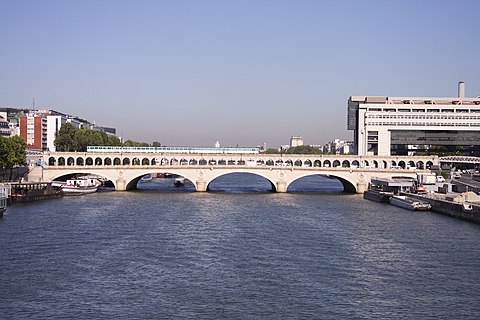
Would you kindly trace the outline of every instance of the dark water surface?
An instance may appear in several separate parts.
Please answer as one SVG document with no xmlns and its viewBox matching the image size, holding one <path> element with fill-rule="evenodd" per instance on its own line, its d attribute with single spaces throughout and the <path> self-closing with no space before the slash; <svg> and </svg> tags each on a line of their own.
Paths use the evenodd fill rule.
<svg viewBox="0 0 480 320">
<path fill-rule="evenodd" d="M 360 196 L 337 193 L 343 189 L 336 180 L 321 179 L 320 187 L 312 188 L 317 181 L 304 180 L 288 189 L 297 193 L 277 194 L 268 192 L 269 184 L 262 180 L 242 186 L 244 175 L 238 180 L 220 179 L 211 185 L 212 193 L 194 193 L 191 186 L 178 189 L 171 188 L 172 180 L 153 181 L 140 186 L 144 190 L 132 192 L 106 192 L 9 207 L 0 225 L 0 319 L 323 319 L 478 319 L 480 311 L 480 226 L 432 213 L 419 213 L 365 200 Z"/>
</svg>

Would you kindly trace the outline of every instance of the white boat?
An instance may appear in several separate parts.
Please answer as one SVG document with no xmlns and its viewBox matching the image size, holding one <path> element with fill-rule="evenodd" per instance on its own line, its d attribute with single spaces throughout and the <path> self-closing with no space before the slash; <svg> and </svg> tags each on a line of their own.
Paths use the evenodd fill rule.
<svg viewBox="0 0 480 320">
<path fill-rule="evenodd" d="M 174 185 L 177 186 L 184 186 L 185 184 L 185 178 L 183 177 L 177 177 L 176 179 L 175 177 Z"/>
<path fill-rule="evenodd" d="M 146 175 L 142 177 L 139 181 L 139 183 L 151 182 L 150 181 L 152 180 L 152 176 L 149 174 L 150 175 Z"/>
<path fill-rule="evenodd" d="M 410 197 L 404 196 L 392 196 L 389 200 L 390 204 L 394 205 L 395 206 L 414 211 L 415 210 L 429 210 L 431 209 L 431 205 L 427 202 L 415 199 Z"/>
<path fill-rule="evenodd" d="M 65 182 L 61 187 L 65 195 L 78 195 L 96 192 L 98 188 L 97 180 L 91 178 L 79 177 L 81 178 L 70 179 Z"/>
</svg>

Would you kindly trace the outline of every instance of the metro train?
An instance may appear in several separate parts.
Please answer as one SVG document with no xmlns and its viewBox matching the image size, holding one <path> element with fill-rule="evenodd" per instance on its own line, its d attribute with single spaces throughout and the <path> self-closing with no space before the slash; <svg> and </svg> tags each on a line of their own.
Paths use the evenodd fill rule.
<svg viewBox="0 0 480 320">
<path fill-rule="evenodd" d="M 210 154 L 259 154 L 259 148 L 233 147 L 222 147 L 218 148 L 214 147 L 142 147 L 108 146 L 87 146 L 87 152 L 103 152 L 126 153 L 167 153 Z"/>
</svg>

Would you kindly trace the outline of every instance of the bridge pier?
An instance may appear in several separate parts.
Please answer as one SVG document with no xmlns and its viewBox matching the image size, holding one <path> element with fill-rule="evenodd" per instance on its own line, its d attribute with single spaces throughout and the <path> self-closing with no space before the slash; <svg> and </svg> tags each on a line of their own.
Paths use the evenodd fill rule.
<svg viewBox="0 0 480 320">
<path fill-rule="evenodd" d="M 115 190 L 118 191 L 126 191 L 126 183 L 125 179 L 121 178 L 120 178 L 116 180 Z"/>
<path fill-rule="evenodd" d="M 205 181 L 196 181 L 196 191 L 201 192 L 206 192 L 207 190 L 207 186 Z"/>
<path fill-rule="evenodd" d="M 277 181 L 276 186 L 276 192 L 279 193 L 286 193 L 287 191 L 287 185 L 285 181 Z"/>
<path fill-rule="evenodd" d="M 366 190 L 367 192 L 367 183 L 362 181 L 363 182 L 358 182 L 356 185 L 356 193 L 359 194 L 363 194 Z"/>
</svg>

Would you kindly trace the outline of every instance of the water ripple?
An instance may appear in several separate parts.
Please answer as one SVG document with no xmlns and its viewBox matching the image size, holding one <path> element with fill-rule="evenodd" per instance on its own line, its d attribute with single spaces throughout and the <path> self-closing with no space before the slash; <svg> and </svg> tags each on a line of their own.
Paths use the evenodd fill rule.
<svg viewBox="0 0 480 320">
<path fill-rule="evenodd" d="M 336 319 L 410 319 L 414 318 L 475 319 L 479 313 L 478 296 L 480 292 L 480 248 L 474 245 L 480 238 L 479 226 L 429 213 L 415 213 L 389 206 L 366 201 L 355 195 L 321 194 L 224 193 L 146 192 L 104 193 L 11 207 L 0 225 L 0 308 L 3 319 L 73 319 L 84 318 L 107 319 L 117 318 L 138 319 L 303 319 L 307 318 Z"/>
</svg>

